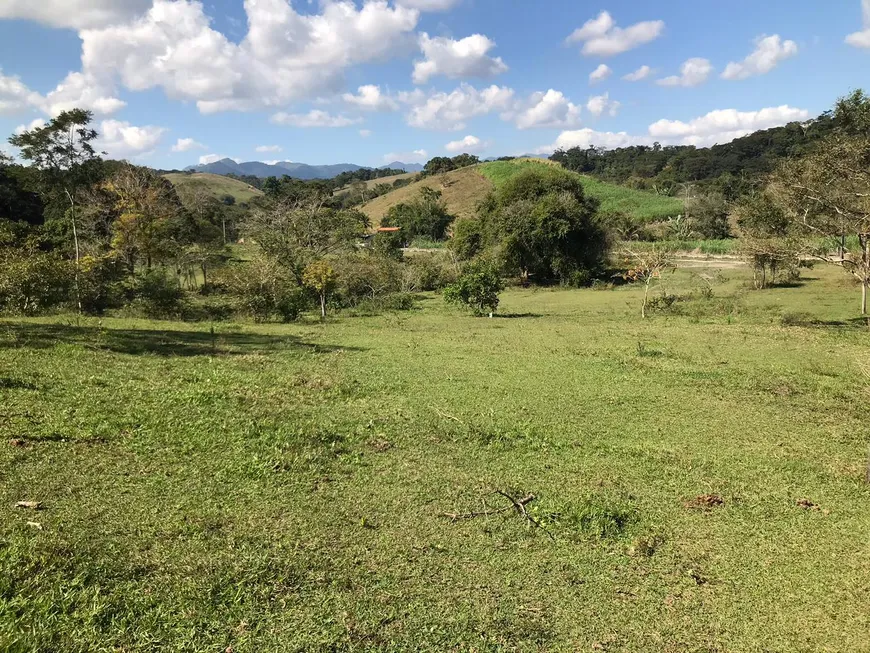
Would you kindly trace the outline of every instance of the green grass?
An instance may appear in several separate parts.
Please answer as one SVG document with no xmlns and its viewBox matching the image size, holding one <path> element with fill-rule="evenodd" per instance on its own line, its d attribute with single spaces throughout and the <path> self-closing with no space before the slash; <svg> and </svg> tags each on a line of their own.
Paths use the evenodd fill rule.
<svg viewBox="0 0 870 653">
<path fill-rule="evenodd" d="M 682 202 L 677 198 L 663 196 L 636 190 L 605 182 L 586 176 L 581 176 L 587 193 L 601 201 L 601 211 L 605 213 L 623 213 L 639 222 L 649 222 L 667 219 L 683 212 Z M 553 162 L 536 159 L 520 159 L 511 161 L 499 161 L 482 164 L 479 169 L 482 174 L 492 181 L 495 186 L 499 187 L 521 171 L 544 164 L 556 166 Z"/>
<path fill-rule="evenodd" d="M 867 327 L 853 321 L 859 292 L 842 272 L 818 266 L 796 287 L 749 292 L 744 274 L 729 271 L 709 299 L 678 302 L 679 313 L 639 320 L 640 290 L 511 290 L 503 294 L 502 319 L 477 319 L 445 307 L 437 296 L 425 296 L 413 313 L 279 325 L 220 324 L 212 335 L 209 325 L 68 317 L 0 321 L 0 651 L 62 651 L 526 650 L 569 651 L 869 651 L 870 489 L 863 479 L 867 455 Z M 684 295 L 698 288 L 696 276 L 678 271 L 667 290 Z M 496 491 L 518 498 L 537 497 L 525 506 L 538 529 Z M 696 496 L 721 495 L 720 506 L 691 508 Z M 508 511 L 453 521 L 444 514 L 502 510 Z M 782 315 L 807 314 L 801 326 L 783 327 Z M 39 511 L 14 507 L 22 500 L 43 502 Z"/>
<path fill-rule="evenodd" d="M 635 251 L 646 251 L 656 248 L 671 252 L 686 252 L 691 253 L 695 252 L 707 255 L 717 255 L 736 254 L 740 243 L 738 239 L 723 239 L 719 240 L 671 240 L 651 242 L 643 241 L 631 241 L 623 244 Z"/>
<path fill-rule="evenodd" d="M 204 184 L 215 198 L 220 198 L 225 195 L 232 195 L 238 203 L 249 203 L 253 198 L 263 195 L 261 191 L 241 181 L 225 176 L 208 173 L 169 173 L 164 175 L 173 185 L 178 186 L 189 184 Z"/>
</svg>

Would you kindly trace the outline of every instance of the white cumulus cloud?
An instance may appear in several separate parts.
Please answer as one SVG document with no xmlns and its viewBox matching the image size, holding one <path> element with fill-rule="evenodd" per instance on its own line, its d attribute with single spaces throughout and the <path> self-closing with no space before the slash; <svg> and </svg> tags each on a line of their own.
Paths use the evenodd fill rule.
<svg viewBox="0 0 870 653">
<path fill-rule="evenodd" d="M 192 138 L 179 138 L 171 148 L 172 152 L 180 153 L 181 152 L 186 152 L 197 149 L 207 149 L 206 146 Z"/>
<path fill-rule="evenodd" d="M 1 0 L 0 5 L 0 18 L 32 20 L 51 27 L 62 28 L 84 29 L 102 27 L 127 20 L 145 12 L 151 4 L 151 0 Z"/>
<path fill-rule="evenodd" d="M 0 115 L 14 115 L 32 109 L 41 105 L 42 101 L 42 96 L 29 88 L 16 76 L 7 76 L 3 74 L 2 69 L 0 69 Z"/>
<path fill-rule="evenodd" d="M 594 116 L 599 117 L 606 113 L 610 117 L 616 116 L 621 105 L 619 101 L 610 100 L 608 92 L 602 95 L 590 97 L 586 106 L 588 111 Z"/>
<path fill-rule="evenodd" d="M 615 21 L 607 11 L 602 11 L 597 18 L 588 21 L 581 27 L 575 30 L 567 39 L 568 43 L 583 43 L 582 54 L 589 56 L 600 56 L 605 57 L 617 55 L 636 48 L 657 39 L 664 31 L 665 23 L 660 20 L 639 22 L 626 28 L 621 28 L 617 26 Z"/>
<path fill-rule="evenodd" d="M 612 149 L 637 145 L 652 145 L 655 141 L 668 145 L 691 145 L 702 147 L 726 143 L 755 131 L 781 126 L 790 122 L 807 120 L 810 116 L 810 111 L 785 106 L 771 107 L 755 111 L 742 112 L 734 109 L 717 110 L 686 122 L 675 120 L 660 120 L 650 125 L 646 134 L 633 135 L 626 132 L 602 132 L 587 128 L 562 132 L 554 143 L 537 148 L 536 153 L 545 154 L 560 148 L 567 149 L 574 147 L 588 148 L 592 146 Z"/>
<path fill-rule="evenodd" d="M 367 138 L 371 136 L 373 132 L 371 130 L 367 129 L 360 129 L 359 131 L 359 135 L 363 138 Z"/>
<path fill-rule="evenodd" d="M 635 71 L 624 76 L 622 79 L 626 81 L 633 82 L 641 81 L 650 77 L 654 73 L 651 67 L 647 65 L 643 65 Z"/>
<path fill-rule="evenodd" d="M 99 115 L 110 115 L 125 107 L 127 103 L 114 96 L 114 90 L 110 84 L 106 84 L 90 75 L 77 72 L 71 72 L 61 81 L 56 88 L 47 94 L 41 106 L 46 113 L 51 116 L 56 116 L 62 112 L 76 108 L 88 109 Z"/>
<path fill-rule="evenodd" d="M 860 48 L 870 49 L 870 0 L 862 0 L 863 30 L 848 35 L 844 41 L 848 44 Z"/>
<path fill-rule="evenodd" d="M 722 74 L 722 78 L 729 80 L 740 80 L 755 76 L 766 74 L 772 70 L 781 62 L 798 54 L 798 45 L 794 41 L 788 40 L 783 41 L 779 35 L 760 36 L 755 42 L 755 50 L 741 62 L 730 62 Z"/>
<path fill-rule="evenodd" d="M 533 93 L 525 102 L 519 103 L 515 110 L 510 112 L 506 112 L 501 116 L 505 120 L 512 121 L 520 129 L 543 128 L 569 128 L 579 124 L 581 111 L 580 107 L 574 104 L 559 91 L 550 88 L 546 93 L 542 92 Z"/>
<path fill-rule="evenodd" d="M 282 152 L 283 148 L 277 145 L 262 145 L 256 147 L 255 150 L 258 153 L 278 153 Z"/>
<path fill-rule="evenodd" d="M 488 78 L 507 71 L 508 67 L 500 57 L 492 58 L 487 53 L 497 45 L 484 35 L 475 34 L 459 40 L 442 37 L 431 38 L 424 32 L 420 37 L 420 48 L 424 56 L 424 60 L 416 61 L 414 65 L 413 78 L 414 83 L 421 84 L 425 83 L 435 76 L 444 76 L 451 79 L 464 78 Z"/>
<path fill-rule="evenodd" d="M 42 119 L 38 118 L 33 120 L 27 124 L 18 125 L 14 130 L 14 134 L 19 135 L 37 128 L 43 127 L 47 123 Z"/>
<path fill-rule="evenodd" d="M 399 99 L 411 107 L 406 119 L 410 126 L 426 129 L 452 131 L 464 129 L 468 120 L 494 112 L 508 111 L 512 108 L 514 93 L 513 89 L 494 85 L 480 90 L 464 83 L 450 93 L 442 92 L 417 92 L 400 94 Z"/>
<path fill-rule="evenodd" d="M 682 64 L 680 70 L 680 75 L 669 76 L 658 80 L 656 84 L 669 87 L 694 87 L 703 84 L 709 77 L 713 71 L 713 67 L 710 61 L 704 58 L 691 58 Z"/>
<path fill-rule="evenodd" d="M 350 93 L 343 94 L 342 98 L 345 102 L 363 110 L 374 111 L 393 111 L 399 108 L 398 103 L 392 98 L 381 92 L 380 87 L 376 85 L 365 85 L 359 87 L 357 95 Z"/>
<path fill-rule="evenodd" d="M 796 121 L 806 121 L 810 116 L 810 112 L 784 105 L 759 110 L 742 112 L 734 109 L 717 110 L 687 122 L 675 120 L 660 120 L 649 126 L 649 135 L 654 139 L 665 142 L 690 145 L 705 146 L 728 142 L 756 131 L 779 126 Z"/>
<path fill-rule="evenodd" d="M 600 64 L 589 76 L 590 84 L 596 84 L 606 80 L 606 79 L 610 77 L 613 71 L 610 67 L 605 64 Z"/>
<path fill-rule="evenodd" d="M 78 33 L 82 41 L 82 75 L 98 82 L 103 96 L 117 84 L 134 91 L 161 89 L 172 99 L 195 102 L 202 113 L 284 107 L 292 103 L 335 93 L 342 85 L 345 71 L 354 66 L 379 61 L 410 52 L 420 11 L 406 6 L 394 6 L 383 0 L 371 0 L 358 7 L 353 1 L 341 0 L 320 3 L 320 13 L 298 13 L 287 0 L 248 0 L 244 3 L 249 30 L 241 42 L 232 41 L 213 28 L 202 3 L 194 0 L 155 0 L 145 15 Z"/>
<path fill-rule="evenodd" d="M 315 109 L 303 114 L 294 114 L 283 112 L 279 112 L 273 115 L 270 119 L 272 123 L 285 126 L 302 127 L 324 127 L 335 128 L 348 126 L 362 122 L 362 118 L 351 118 L 341 115 L 333 115 L 325 111 Z"/>
<path fill-rule="evenodd" d="M 462 139 L 450 142 L 445 145 L 445 149 L 449 152 L 454 153 L 464 153 L 475 154 L 485 150 L 488 144 L 482 141 L 477 136 L 469 135 Z"/>
<path fill-rule="evenodd" d="M 114 120 L 103 120 L 98 128 L 99 134 L 96 149 L 106 152 L 110 158 L 122 159 L 135 157 L 153 151 L 160 142 L 167 129 L 151 125 L 145 126 L 133 126 L 129 122 Z"/>
</svg>

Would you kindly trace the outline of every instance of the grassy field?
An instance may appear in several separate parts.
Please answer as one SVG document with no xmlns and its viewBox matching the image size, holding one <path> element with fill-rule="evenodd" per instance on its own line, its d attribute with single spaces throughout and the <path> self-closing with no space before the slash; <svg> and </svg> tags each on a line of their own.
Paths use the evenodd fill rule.
<svg viewBox="0 0 870 653">
<path fill-rule="evenodd" d="M 854 320 L 859 291 L 841 272 L 817 266 L 798 286 L 755 292 L 738 271 L 716 279 L 713 298 L 678 301 L 676 313 L 639 320 L 640 289 L 506 291 L 499 319 L 474 319 L 427 295 L 413 313 L 279 325 L 204 324 L 60 318 L 0 321 L 0 651 L 214 651 L 379 650 L 769 652 L 870 651 L 870 486 L 863 481 L 869 442 L 865 408 L 870 390 L 867 326 Z M 685 270 L 667 281 L 670 293 L 697 297 L 698 280 Z M 40 509 L 15 506 L 18 501 L 41 502 Z"/>
<path fill-rule="evenodd" d="M 175 173 L 169 173 L 164 175 L 174 186 L 196 183 L 204 184 L 215 197 L 219 198 L 225 195 L 232 195 L 238 203 L 246 203 L 255 197 L 262 195 L 261 191 L 243 182 L 229 177 L 208 173 L 193 173 L 189 174 Z"/>
<path fill-rule="evenodd" d="M 361 207 L 374 224 L 378 224 L 389 208 L 399 203 L 409 201 L 417 196 L 421 187 L 425 186 L 441 191 L 443 199 L 451 213 L 459 217 L 471 217 L 475 215 L 477 206 L 493 189 L 498 187 L 517 174 L 531 167 L 549 166 L 558 167 L 555 163 L 542 159 L 518 159 L 520 160 L 490 162 L 453 171 L 444 175 L 430 177 L 391 192 L 367 203 Z M 601 210 L 605 212 L 623 212 L 639 222 L 659 220 L 682 213 L 682 204 L 679 199 L 660 196 L 603 182 L 584 176 L 582 180 L 587 192 L 601 201 Z"/>
</svg>

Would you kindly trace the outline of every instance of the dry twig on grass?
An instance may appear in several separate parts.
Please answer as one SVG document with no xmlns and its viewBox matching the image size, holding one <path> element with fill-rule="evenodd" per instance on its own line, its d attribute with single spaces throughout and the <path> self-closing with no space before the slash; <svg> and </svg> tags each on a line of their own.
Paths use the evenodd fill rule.
<svg viewBox="0 0 870 653">
<path fill-rule="evenodd" d="M 495 490 L 494 493 L 508 499 L 511 503 L 511 505 L 496 509 L 490 510 L 486 507 L 485 501 L 482 500 L 484 507 L 483 511 L 473 511 L 466 513 L 442 513 L 454 523 L 460 520 L 467 520 L 482 516 L 489 516 L 501 514 L 514 510 L 526 521 L 533 526 L 542 530 L 547 534 L 550 539 L 555 540 L 554 536 L 548 531 L 543 526 L 538 520 L 528 513 L 525 506 L 535 500 L 537 496 L 530 494 L 521 498 L 516 498 L 512 496 L 507 492 L 502 490 Z"/>
</svg>

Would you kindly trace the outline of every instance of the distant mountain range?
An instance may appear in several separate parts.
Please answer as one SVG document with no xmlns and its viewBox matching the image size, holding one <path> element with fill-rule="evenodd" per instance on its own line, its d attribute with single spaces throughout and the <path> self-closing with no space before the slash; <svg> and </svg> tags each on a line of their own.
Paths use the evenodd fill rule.
<svg viewBox="0 0 870 653">
<path fill-rule="evenodd" d="M 190 166 L 184 170 L 222 175 L 248 175 L 263 178 L 274 176 L 279 178 L 285 175 L 304 180 L 319 179 L 328 179 L 345 172 L 352 172 L 368 167 L 350 164 L 311 165 L 286 161 L 273 164 L 255 161 L 251 162 L 238 163 L 231 159 L 226 158 L 213 163 Z M 379 168 L 401 169 L 410 172 L 420 172 L 424 167 L 420 164 L 411 164 L 395 161 Z"/>
</svg>

